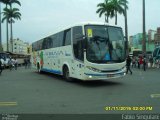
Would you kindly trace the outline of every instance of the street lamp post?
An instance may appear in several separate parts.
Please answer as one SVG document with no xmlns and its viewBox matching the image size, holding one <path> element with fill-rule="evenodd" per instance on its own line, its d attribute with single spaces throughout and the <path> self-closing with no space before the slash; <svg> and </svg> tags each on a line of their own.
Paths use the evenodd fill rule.
<svg viewBox="0 0 160 120">
<path fill-rule="evenodd" d="M 142 41 L 143 45 L 142 43 L 142 48 L 144 55 L 146 52 L 146 32 L 145 19 L 145 0 L 143 0 L 143 43 Z"/>
</svg>

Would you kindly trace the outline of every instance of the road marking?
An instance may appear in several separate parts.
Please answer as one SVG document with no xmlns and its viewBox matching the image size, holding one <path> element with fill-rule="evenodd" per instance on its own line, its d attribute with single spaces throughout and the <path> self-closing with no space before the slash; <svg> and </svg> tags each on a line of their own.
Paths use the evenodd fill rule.
<svg viewBox="0 0 160 120">
<path fill-rule="evenodd" d="M 151 98 L 160 98 L 160 94 L 151 94 Z"/>
<path fill-rule="evenodd" d="M 3 106 L 17 106 L 17 102 L 0 102 L 0 107 Z"/>
</svg>

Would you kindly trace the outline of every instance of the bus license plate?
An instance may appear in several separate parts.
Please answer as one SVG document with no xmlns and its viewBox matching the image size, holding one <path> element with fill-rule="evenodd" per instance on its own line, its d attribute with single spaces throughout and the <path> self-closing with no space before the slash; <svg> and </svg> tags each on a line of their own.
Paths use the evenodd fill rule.
<svg viewBox="0 0 160 120">
<path fill-rule="evenodd" d="M 114 77 L 114 75 L 112 74 L 108 74 L 107 77 Z"/>
</svg>

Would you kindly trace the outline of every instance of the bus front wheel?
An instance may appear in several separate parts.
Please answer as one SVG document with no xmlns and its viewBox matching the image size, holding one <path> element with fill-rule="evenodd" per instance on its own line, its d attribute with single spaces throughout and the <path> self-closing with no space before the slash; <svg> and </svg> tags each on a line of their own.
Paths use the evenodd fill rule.
<svg viewBox="0 0 160 120">
<path fill-rule="evenodd" d="M 71 82 L 72 80 L 70 77 L 70 75 L 69 70 L 67 66 L 64 66 L 63 71 L 63 75 L 66 81 Z"/>
</svg>

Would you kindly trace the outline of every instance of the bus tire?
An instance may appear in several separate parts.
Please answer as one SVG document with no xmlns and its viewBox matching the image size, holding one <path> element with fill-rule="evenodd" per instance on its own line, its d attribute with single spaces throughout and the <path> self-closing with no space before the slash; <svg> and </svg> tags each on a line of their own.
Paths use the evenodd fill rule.
<svg viewBox="0 0 160 120">
<path fill-rule="evenodd" d="M 65 65 L 63 68 L 63 75 L 65 79 L 67 82 L 71 82 L 72 80 L 70 77 L 70 73 L 68 67 Z"/>
<path fill-rule="evenodd" d="M 40 73 L 41 73 L 40 65 L 41 64 L 37 63 L 37 72 Z"/>
</svg>

